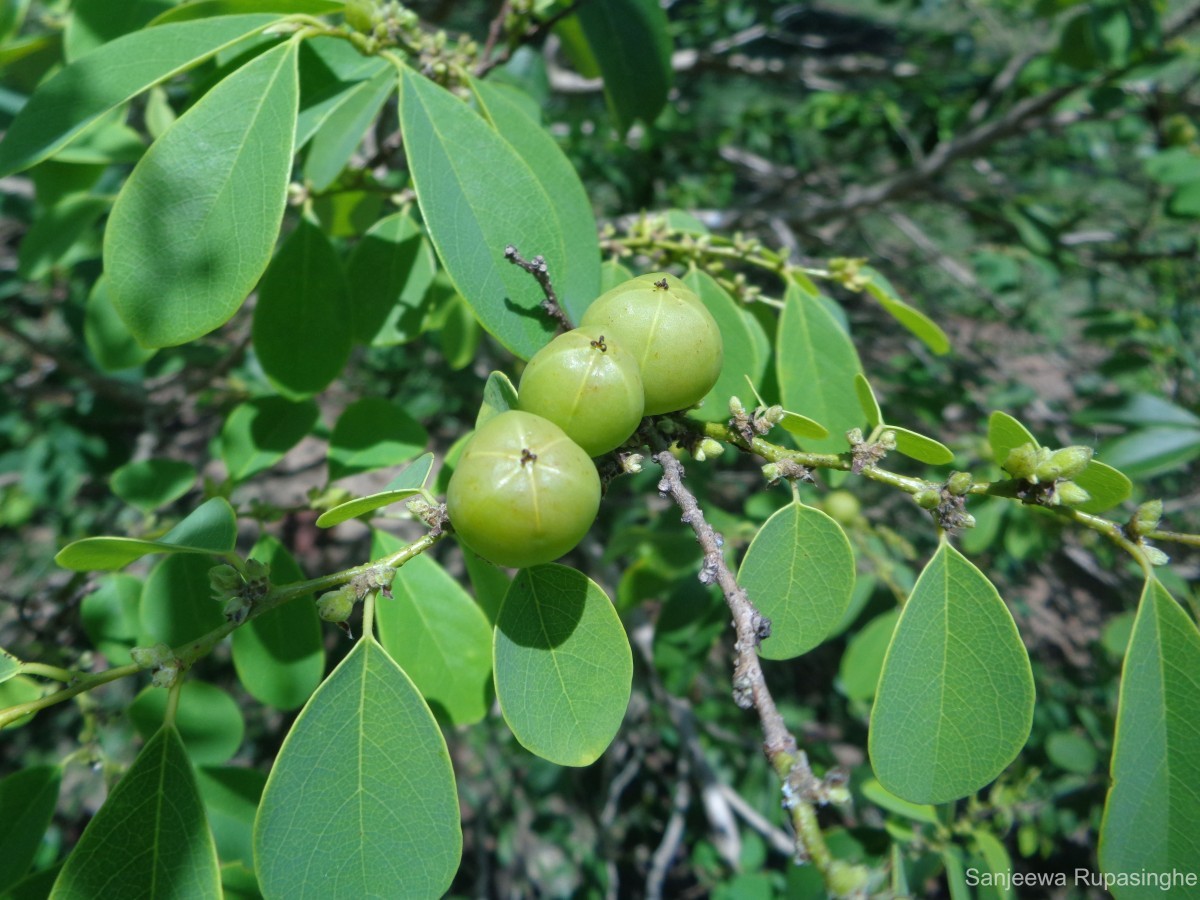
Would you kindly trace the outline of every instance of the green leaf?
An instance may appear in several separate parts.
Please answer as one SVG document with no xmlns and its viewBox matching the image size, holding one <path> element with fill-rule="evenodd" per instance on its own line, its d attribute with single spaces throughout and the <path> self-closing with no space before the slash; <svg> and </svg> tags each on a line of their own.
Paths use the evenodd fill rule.
<svg viewBox="0 0 1200 900">
<path fill-rule="evenodd" d="M 971 833 L 973 848 L 971 859 L 975 873 L 975 879 L 981 883 L 975 896 L 980 900 L 1013 900 L 1014 894 L 1011 888 L 1013 869 L 1012 861 L 1004 845 L 995 835 L 981 827 L 976 827 Z"/>
<path fill-rule="evenodd" d="M 739 570 L 738 579 L 761 614 L 772 621 L 771 635 L 761 644 L 760 655 L 767 659 L 789 659 L 800 655 L 819 645 L 841 621 L 852 595 L 855 581 L 855 561 L 848 539 L 834 520 L 819 510 L 794 502 L 774 513 L 764 524 L 750 544 Z"/>
<path fill-rule="evenodd" d="M 239 681 L 256 700 L 282 710 L 296 709 L 305 702 L 320 683 L 325 671 L 325 658 L 320 621 L 311 594 L 293 600 L 252 620 L 235 631 L 232 636 L 232 657 Z M 249 553 L 249 557 L 269 564 L 271 584 L 277 587 L 302 581 L 306 577 L 293 558 L 275 537 L 263 534 Z"/>
<path fill-rule="evenodd" d="M 500 371 L 493 371 L 489 375 L 485 383 L 482 402 L 474 424 L 476 429 L 498 414 L 517 408 L 517 390 L 506 374 Z"/>
<path fill-rule="evenodd" d="M 616 260 L 608 259 L 601 264 L 601 281 L 600 288 L 601 294 L 633 278 L 635 273 Z"/>
<path fill-rule="evenodd" d="M 521 570 L 513 581 L 498 615 L 494 636 L 495 687 L 503 714 L 518 741 L 533 753 L 562 766 L 586 766 L 598 759 L 616 735 L 629 703 L 632 674 L 632 653 L 617 613 L 601 588 L 580 572 L 553 563 Z"/>
<path fill-rule="evenodd" d="M 401 78 L 401 123 L 405 139 L 404 147 L 420 206 L 437 252 L 456 287 L 470 305 L 481 324 L 515 355 L 527 359 L 552 337 L 555 325 L 541 308 L 542 291 L 533 277 L 504 259 L 505 246 L 513 244 L 528 258 L 542 254 L 556 284 L 576 282 L 570 252 L 559 226 L 554 201 L 519 153 L 477 114 L 443 88 L 406 68 Z"/>
<path fill-rule="evenodd" d="M 162 14 L 150 24 L 156 27 L 164 23 L 185 21 L 250 12 L 268 12 L 282 14 L 294 14 L 322 15 L 341 12 L 345 5 L 341 0 L 190 0 Z"/>
<path fill-rule="evenodd" d="M 1095 769 L 1098 761 L 1097 749 L 1090 739 L 1074 731 L 1058 730 L 1047 735 L 1044 745 L 1047 756 L 1055 765 L 1066 771 L 1089 776 Z"/>
<path fill-rule="evenodd" d="M 580 6 L 576 15 L 591 54 L 603 77 L 606 100 L 619 131 L 626 132 L 637 118 L 651 125 L 665 105 L 672 80 L 672 44 L 665 12 L 656 0 L 607 0 L 601 3 L 585 3 Z"/>
<path fill-rule="evenodd" d="M 352 345 L 348 283 L 340 260 L 324 231 L 307 217 L 302 217 L 280 248 L 266 271 L 259 289 L 252 330 L 255 352 L 268 378 L 279 391 L 292 399 L 301 399 L 320 392 L 340 374 L 349 357 Z"/>
<path fill-rule="evenodd" d="M 361 516 L 376 509 L 398 502 L 421 492 L 432 468 L 434 454 L 426 453 L 404 469 L 380 492 L 350 500 L 324 512 L 315 522 L 318 527 L 327 528 Z"/>
<path fill-rule="evenodd" d="M 318 36 L 304 41 L 300 49 L 299 59 L 300 101 L 295 148 L 299 151 L 336 111 L 362 88 L 363 83 L 385 71 L 394 71 L 393 67 L 381 58 L 364 56 L 348 41 L 327 36 Z"/>
<path fill-rule="evenodd" d="M 236 753 L 243 739 L 245 726 L 238 704 L 227 692 L 207 682 L 188 680 L 181 687 L 174 723 L 189 757 L 198 765 L 214 765 L 226 762 Z M 142 690 L 129 707 L 130 718 L 140 735 L 149 738 L 163 726 L 170 692 L 158 687 L 148 686 Z"/>
<path fill-rule="evenodd" d="M 367 397 L 352 404 L 344 410 L 333 430 L 328 457 L 330 481 L 363 472 L 393 466 L 413 458 L 424 449 L 429 439 L 427 431 L 399 406 L 381 397 Z"/>
<path fill-rule="evenodd" d="M 823 439 L 829 435 L 829 431 L 824 426 L 810 418 L 785 410 L 779 424 L 784 430 L 798 438 Z"/>
<path fill-rule="evenodd" d="M 314 428 L 319 416 L 319 408 L 310 400 L 294 402 L 282 397 L 268 396 L 247 401 L 234 408 L 225 421 L 220 434 L 220 454 L 232 482 L 241 482 L 272 466 Z"/>
<path fill-rule="evenodd" d="M 472 80 L 470 86 L 483 113 L 502 137 L 531 169 L 546 196 L 553 199 L 551 208 L 566 251 L 568 266 L 561 274 L 551 270 L 556 292 L 568 316 L 575 322 L 579 321 L 587 307 L 600 293 L 600 254 L 596 221 L 592 206 L 575 167 L 535 115 L 530 114 L 527 104 L 530 98 L 518 90 L 504 85 Z M 530 250 L 530 255 L 543 252 Z"/>
<path fill-rule="evenodd" d="M 116 5 L 107 0 L 74 0 L 71 9 L 71 15 L 64 32 L 64 54 L 68 62 L 73 62 L 87 53 L 116 38 L 142 28 L 159 14 L 173 5 L 173 0 L 127 0 Z"/>
<path fill-rule="evenodd" d="M 113 665 L 124 664 L 129 661 L 129 650 L 136 644 L 139 627 L 139 606 L 143 587 L 140 579 L 123 573 L 113 573 L 97 579 L 97 588 L 82 599 L 79 616 L 84 629 L 93 644 Z"/>
<path fill-rule="evenodd" d="M 1072 480 L 1090 494 L 1090 500 L 1076 507 L 1082 512 L 1096 514 L 1101 513 L 1123 502 L 1131 496 L 1133 487 L 1130 479 L 1117 469 L 1093 459 L 1084 471 Z"/>
<path fill-rule="evenodd" d="M 935 807 L 928 805 L 911 803 L 889 792 L 876 779 L 867 779 L 863 784 L 861 789 L 864 797 L 884 809 L 914 821 L 922 822 L 932 825 L 938 825 L 939 821 Z"/>
<path fill-rule="evenodd" d="M 0 147 L 0 176 L 11 174 L 47 158 L 104 114 L 157 83 L 179 73 L 278 20 L 276 15 L 246 15 L 226 17 L 135 32 L 116 39 L 68 66 L 39 87 L 10 126 Z"/>
<path fill-rule="evenodd" d="M 874 617 L 851 637 L 839 666 L 839 678 L 842 690 L 850 700 L 868 701 L 874 697 L 884 659 L 900 614 L 900 609 L 896 608 Z"/>
<path fill-rule="evenodd" d="M 104 570 L 117 570 L 149 553 L 185 553 L 220 554 L 232 552 L 236 541 L 236 516 L 228 501 L 218 497 L 210 499 L 195 510 L 158 541 L 117 537 L 98 537 L 81 539 L 68 545 L 56 555 L 55 560 L 58 565 L 77 571 Z"/>
<path fill-rule="evenodd" d="M 758 350 L 742 310 L 730 295 L 706 272 L 693 268 L 683 277 L 684 283 L 695 292 L 717 322 L 723 342 L 723 360 L 721 372 L 715 385 L 706 396 L 704 404 L 694 415 L 703 421 L 727 421 L 729 417 L 729 398 L 744 393 L 747 377 L 755 387 L 760 386 L 766 367 L 766 360 L 759 359 Z"/>
<path fill-rule="evenodd" d="M 238 766 L 218 767 L 200 767 L 196 773 L 199 791 L 203 801 L 220 860 L 224 863 L 240 862 L 247 866 L 253 866 L 253 829 L 259 803 L 267 778 L 266 773 L 260 770 Z"/>
<path fill-rule="evenodd" d="M 996 464 L 1002 466 L 1011 450 L 1031 442 L 1036 447 L 1040 446 L 1037 440 L 1017 419 L 1006 413 L 994 410 L 989 419 L 988 430 L 988 438 L 993 460 Z"/>
<path fill-rule="evenodd" d="M 1200 428 L 1149 427 L 1133 430 L 1103 445 L 1100 451 L 1108 463 L 1135 477 L 1146 478 L 1178 468 L 1200 455 Z"/>
<path fill-rule="evenodd" d="M 173 647 L 179 646 L 225 624 L 222 605 L 211 596 L 208 574 L 213 564 L 210 558 L 186 554 L 165 557 L 151 570 L 143 587 L 140 612 L 139 644 L 146 645 L 161 641 Z"/>
<path fill-rule="evenodd" d="M 62 778 L 62 770 L 58 766 L 36 765 L 24 768 L 0 780 L 0 808 L 6 812 L 0 819 L 0 891 L 17 883 L 25 875 L 34 859 L 55 810 Z"/>
<path fill-rule="evenodd" d="M 867 420 L 868 425 L 873 428 L 879 425 L 883 420 L 882 413 L 870 383 L 862 373 L 857 373 L 854 378 L 854 385 L 860 408 Z"/>
<path fill-rule="evenodd" d="M 19 674 L 21 662 L 18 658 L 4 650 L 0 648 L 0 683 L 7 681 Z"/>
<path fill-rule="evenodd" d="M 19 675 L 0 682 L 0 709 L 5 709 L 35 701 L 43 695 L 43 689 L 39 683 L 24 675 Z M 33 717 L 35 713 L 30 713 L 4 726 L 7 730 L 20 727 L 28 723 Z"/>
<path fill-rule="evenodd" d="M 155 458 L 125 464 L 114 471 L 110 479 L 110 486 L 115 494 L 127 503 L 149 513 L 178 499 L 187 493 L 195 483 L 197 476 L 196 470 L 188 463 L 176 460 Z"/>
<path fill-rule="evenodd" d="M 455 725 L 473 724 L 483 719 L 488 709 L 491 671 L 491 627 L 477 604 L 442 567 L 430 557 L 422 555 L 410 560 L 399 569 L 392 586 L 393 599 L 379 597 L 376 612 L 380 640 L 384 648 L 409 676 L 431 707 L 442 712 L 449 723 Z"/>
<path fill-rule="evenodd" d="M 1173 192 L 1168 201 L 1167 208 L 1171 215 L 1182 218 L 1200 218 L 1200 179 L 1183 185 Z"/>
<path fill-rule="evenodd" d="M 888 280 L 880 273 L 869 267 L 863 267 L 862 274 L 870 279 L 866 284 L 866 289 L 892 317 L 936 354 L 943 355 L 950 351 L 950 342 L 943 329 L 925 314 L 902 300 Z"/>
<path fill-rule="evenodd" d="M 889 424 L 885 427 L 894 433 L 896 441 L 896 451 L 913 459 L 933 465 L 945 465 L 954 462 L 954 454 L 948 447 L 933 439 L 899 426 Z"/>
<path fill-rule="evenodd" d="M 987 785 L 1012 762 L 1028 738 L 1033 716 L 1034 688 L 1029 659 L 1008 609 L 989 580 L 957 550 L 944 542 L 924 569 L 904 607 L 885 660 L 871 717 L 868 748 L 877 779 L 892 793 L 916 803 L 941 803 L 961 798 Z"/>
<path fill-rule="evenodd" d="M 130 332 L 113 305 L 106 278 L 101 276 L 95 283 L 86 303 L 84 323 L 84 339 L 99 368 L 106 372 L 115 372 L 140 366 L 154 356 L 158 351 L 141 347 Z"/>
<path fill-rule="evenodd" d="M 386 65 L 378 74 L 349 90 L 343 100 L 327 117 L 313 136 L 304 165 L 304 178 L 311 183 L 314 190 L 320 191 L 332 184 L 344 168 L 388 98 L 396 91 L 396 72 Z"/>
<path fill-rule="evenodd" d="M 98 897 L 181 897 L 219 900 L 221 893 L 217 856 L 196 785 L 194 774 L 177 730 L 167 725 L 151 738 L 91 821 L 64 865 L 51 894 L 52 900 L 93 900 Z"/>
<path fill-rule="evenodd" d="M 264 896 L 320 900 L 374 896 L 399 897 L 438 897 L 449 887 L 460 861 L 462 841 L 454 774 L 443 736 L 415 686 L 372 637 L 366 634 L 314 694 L 288 733 L 268 779 L 255 826 L 256 867 Z"/>
<path fill-rule="evenodd" d="M 353 337 L 357 341 L 378 346 L 389 346 L 410 341 L 421 335 L 428 305 L 425 301 L 436 271 L 436 259 L 428 239 L 409 212 L 398 212 L 380 220 L 371 227 L 355 247 L 348 261 L 347 270 L 351 301 L 350 308 Z"/>
<path fill-rule="evenodd" d="M 1109 873 L 1190 871 L 1200 857 L 1200 834 L 1193 824 L 1200 820 L 1200 743 L 1196 739 L 1196 724 L 1200 719 L 1200 635 L 1194 622 L 1156 578 L 1146 581 L 1123 668 L 1111 768 L 1111 782 L 1099 838 L 1099 857 L 1103 870 Z M 1121 900 L 1162 896 L 1164 891 L 1148 883 L 1140 887 L 1125 887 L 1115 892 Z M 1171 896 L 1200 897 L 1195 887 L 1172 889 Z"/>
<path fill-rule="evenodd" d="M 66 197 L 35 220 L 24 236 L 19 248 L 17 274 L 23 279 L 30 281 L 41 280 L 57 269 L 66 269 L 86 259 L 94 259 L 99 255 L 94 230 L 95 223 L 109 208 L 109 199 L 86 194 L 74 194 Z"/>
<path fill-rule="evenodd" d="M 847 449 L 845 431 L 863 424 L 853 380 L 862 370 L 857 353 L 848 334 L 818 300 L 807 296 L 794 284 L 789 284 L 777 335 L 776 362 L 782 404 L 784 408 L 816 420 L 831 432 L 828 438 L 805 440 L 804 448 L 821 452 L 838 452 Z"/>
<path fill-rule="evenodd" d="M 295 42 L 285 43 L 259 55 L 212 88 L 154 143 L 131 173 L 112 210 L 105 235 L 104 262 L 115 306 L 141 345 L 155 347 L 183 344 L 216 329 L 238 310 L 265 270 L 281 225 L 291 167 L 298 95 Z M 210 27 L 214 19 L 168 27 Z"/>
</svg>

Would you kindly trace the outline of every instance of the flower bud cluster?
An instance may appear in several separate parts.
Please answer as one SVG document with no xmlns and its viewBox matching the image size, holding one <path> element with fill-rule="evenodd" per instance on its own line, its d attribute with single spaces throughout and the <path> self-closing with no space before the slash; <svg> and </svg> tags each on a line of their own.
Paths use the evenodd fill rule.
<svg viewBox="0 0 1200 900">
<path fill-rule="evenodd" d="M 135 647 L 130 650 L 131 659 L 135 664 L 144 669 L 153 669 L 152 682 L 156 687 L 172 687 L 177 680 L 183 664 L 174 654 L 170 646 L 161 642 L 148 647 Z"/>
<path fill-rule="evenodd" d="M 1090 500 L 1090 494 L 1073 480 L 1085 470 L 1091 462 L 1094 452 L 1092 448 L 1084 446 L 1070 446 L 1058 449 L 1039 447 L 1031 442 L 1010 449 L 1001 467 L 1014 479 L 1025 483 L 1017 495 L 1026 502 L 1046 506 L 1078 506 Z"/>
<path fill-rule="evenodd" d="M 240 624 L 245 620 L 254 604 L 268 594 L 271 587 L 269 577 L 270 569 L 268 564 L 252 559 L 246 562 L 241 571 L 229 564 L 216 565 L 208 571 L 213 599 L 224 604 L 223 612 L 227 620 Z"/>
</svg>

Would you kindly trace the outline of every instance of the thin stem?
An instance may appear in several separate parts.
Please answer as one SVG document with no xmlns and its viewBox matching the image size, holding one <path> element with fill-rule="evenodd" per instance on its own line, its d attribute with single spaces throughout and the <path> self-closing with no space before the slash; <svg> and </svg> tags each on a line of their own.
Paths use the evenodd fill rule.
<svg viewBox="0 0 1200 900">
<path fill-rule="evenodd" d="M 177 712 L 184 679 L 181 674 L 169 688 L 168 698 L 163 721 L 163 725 L 174 725 Z"/>
<path fill-rule="evenodd" d="M 36 662 L 22 662 L 19 667 L 19 673 L 52 679 L 68 684 L 78 677 L 78 673 L 59 667 Z"/>
<path fill-rule="evenodd" d="M 4 728 L 13 722 L 31 713 L 37 712 L 99 686 L 143 671 L 140 667 L 134 664 L 130 664 L 82 677 L 74 683 L 63 689 L 35 700 L 0 710 L 0 728 Z"/>
</svg>

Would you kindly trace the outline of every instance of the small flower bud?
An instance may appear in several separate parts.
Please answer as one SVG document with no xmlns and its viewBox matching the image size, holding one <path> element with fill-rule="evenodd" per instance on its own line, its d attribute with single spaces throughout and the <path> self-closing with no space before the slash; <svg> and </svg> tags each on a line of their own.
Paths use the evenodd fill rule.
<svg viewBox="0 0 1200 900">
<path fill-rule="evenodd" d="M 768 463 L 762 467 L 763 474 L 769 483 L 777 482 L 781 477 L 780 466 L 776 463 Z"/>
<path fill-rule="evenodd" d="M 735 417 L 744 416 L 746 412 L 745 407 L 737 396 L 731 396 L 729 403 L 730 415 Z"/>
<path fill-rule="evenodd" d="M 1160 522 L 1163 510 L 1163 502 L 1159 499 L 1145 502 L 1139 506 L 1129 524 L 1130 531 L 1136 535 L 1145 535 L 1157 529 Z"/>
<path fill-rule="evenodd" d="M 1170 560 L 1169 556 L 1159 548 L 1150 545 L 1142 544 L 1142 550 L 1146 557 L 1148 562 L 1153 566 L 1163 566 L 1168 564 Z"/>
<path fill-rule="evenodd" d="M 251 559 L 246 561 L 246 579 L 249 581 L 269 579 L 270 569 L 270 565 L 255 559 Z"/>
<path fill-rule="evenodd" d="M 1071 479 L 1076 477 L 1086 469 L 1092 459 L 1094 452 L 1093 448 L 1084 446 L 1071 446 L 1054 451 L 1050 458 L 1050 464 L 1058 469 L 1058 478 Z"/>
<path fill-rule="evenodd" d="M 773 405 L 762 411 L 761 418 L 767 423 L 773 426 L 779 423 L 784 417 L 785 412 L 781 405 Z"/>
<path fill-rule="evenodd" d="M 917 504 L 924 509 L 931 510 L 936 508 L 940 505 L 941 499 L 940 492 L 933 489 L 925 489 L 918 492 L 914 495 L 914 499 Z"/>
<path fill-rule="evenodd" d="M 946 483 L 947 490 L 956 496 L 965 496 L 970 490 L 972 483 L 972 475 L 968 472 L 953 472 Z"/>
<path fill-rule="evenodd" d="M 711 438 L 704 438 L 700 443 L 699 450 L 703 452 L 706 457 L 715 457 L 721 455 L 724 451 L 724 445 L 717 441 Z"/>
<path fill-rule="evenodd" d="M 826 883 L 832 896 L 845 897 L 861 893 L 868 883 L 870 876 L 870 870 L 865 866 L 858 864 L 852 864 L 844 860 L 836 859 L 830 862 L 826 875 Z"/>
<path fill-rule="evenodd" d="M 842 805 L 848 803 L 852 797 L 849 788 L 845 785 L 836 785 L 829 788 L 826 794 L 829 803 L 837 805 Z"/>
<path fill-rule="evenodd" d="M 846 432 L 845 436 L 848 442 L 853 445 L 863 444 L 864 438 L 862 430 L 858 428 L 852 428 Z"/>
<path fill-rule="evenodd" d="M 965 528 L 974 528 L 977 524 L 975 516 L 972 514 L 963 512 L 959 515 L 957 521 L 958 527 Z"/>
<path fill-rule="evenodd" d="M 354 592 L 349 592 L 344 589 L 328 592 L 320 596 L 316 602 L 318 614 L 322 620 L 340 624 L 348 620 L 353 611 L 355 600 Z"/>
<path fill-rule="evenodd" d="M 179 670 L 177 666 L 173 665 L 165 665 L 156 669 L 152 676 L 152 684 L 157 687 L 168 688 L 173 687 L 178 678 Z"/>
<path fill-rule="evenodd" d="M 1029 480 L 1033 477 L 1038 464 L 1038 449 L 1033 443 L 1027 443 L 1010 450 L 1001 467 L 1011 476 L 1016 479 Z"/>
<path fill-rule="evenodd" d="M 897 445 L 896 436 L 895 432 L 890 430 L 886 430 L 879 436 L 878 444 L 889 451 L 895 449 Z"/>
<path fill-rule="evenodd" d="M 624 472 L 631 474 L 641 472 L 644 459 L 643 454 L 631 453 L 629 454 L 624 454 L 620 456 L 621 467 Z"/>
<path fill-rule="evenodd" d="M 212 567 L 208 572 L 209 582 L 214 595 L 218 599 L 225 599 L 228 594 L 238 591 L 244 583 L 242 576 L 234 566 L 223 564 Z"/>
<path fill-rule="evenodd" d="M 1077 506 L 1087 502 L 1091 498 L 1089 493 L 1073 481 L 1064 481 L 1056 485 L 1055 489 L 1059 504 L 1067 506 Z"/>
<path fill-rule="evenodd" d="M 173 658 L 170 646 L 161 642 L 149 647 L 133 647 L 130 652 L 132 661 L 140 667 L 145 669 L 160 665 Z"/>
</svg>

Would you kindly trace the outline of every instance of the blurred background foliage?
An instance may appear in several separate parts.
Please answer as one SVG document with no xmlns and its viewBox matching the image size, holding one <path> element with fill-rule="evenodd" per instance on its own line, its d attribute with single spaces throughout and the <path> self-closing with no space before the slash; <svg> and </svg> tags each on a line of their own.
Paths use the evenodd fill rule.
<svg viewBox="0 0 1200 900">
<path fill-rule="evenodd" d="M 545 121 L 580 172 L 600 220 L 619 230 L 640 212 L 683 208 L 716 232 L 744 231 L 818 266 L 831 257 L 864 257 L 952 337 L 952 354 L 937 358 L 856 292 L 838 290 L 866 369 L 896 423 L 939 437 L 978 478 L 994 476 L 983 437 L 989 411 L 1005 409 L 1051 446 L 1085 443 L 1136 481 L 1134 502 L 1162 496 L 1171 528 L 1200 531 L 1200 303 L 1200 131 L 1200 6 L 1147 0 L 827 0 L 811 3 L 679 0 L 664 3 L 675 43 L 671 102 L 655 123 L 614 130 L 598 83 L 581 75 L 559 37 L 519 51 L 494 77 L 515 81 L 539 99 Z M 66 541 L 92 533 L 154 533 L 205 494 L 229 493 L 221 431 L 231 410 L 266 387 L 248 343 L 249 315 L 195 343 L 150 354 L 100 338 L 112 314 L 98 288 L 101 205 L 85 199 L 113 191 L 148 139 L 194 98 L 174 82 L 70 155 L 0 183 L 0 646 L 23 647 L 25 658 L 68 664 L 88 645 L 79 610 L 96 581 L 56 569 L 50 558 Z M 498 717 L 449 735 L 464 805 L 465 860 L 454 890 L 465 896 L 644 896 L 750 898 L 822 896 L 811 869 L 792 866 L 774 784 L 747 716 L 728 700 L 728 618 L 718 594 L 697 584 L 695 544 L 647 474 L 617 481 L 586 553 L 595 576 L 614 594 L 635 647 L 634 697 L 625 727 L 601 762 L 585 770 L 560 769 L 521 750 Z M 829 813 L 830 842 L 839 857 L 876 862 L 903 858 L 912 894 L 944 897 L 947 852 L 964 864 L 1006 853 L 1017 872 L 1094 870 L 1120 667 L 1138 589 L 1138 574 L 1095 534 L 1063 529 L 1057 518 L 990 499 L 971 505 L 979 523 L 960 543 L 1008 599 L 1033 657 L 1039 699 L 1032 738 L 1017 762 L 987 794 L 929 816 L 879 794 L 865 759 L 866 718 L 890 619 L 935 543 L 929 519 L 903 497 L 858 480 L 841 485 L 859 501 L 839 511 L 860 560 L 860 588 L 845 633 L 795 662 L 768 664 L 767 677 L 818 770 L 839 764 L 848 770 L 856 802 L 844 817 Z M 425 427 L 440 460 L 471 425 L 483 375 L 509 361 L 443 283 L 433 282 L 414 342 L 357 349 L 343 377 L 319 398 L 321 418 L 311 435 L 235 496 L 269 531 L 282 537 L 310 576 L 367 559 L 367 531 L 317 532 L 308 493 L 325 485 L 323 446 L 340 411 L 361 396 L 392 398 Z M 130 761 L 129 689 L 114 684 L 80 708 L 59 708 L 6 737 L 0 771 L 73 752 L 86 722 L 85 747 L 107 772 Z M 6 123 L 71 43 L 89 40 L 66 1 L 6 0 L 0 6 L 0 123 Z M 739 552 L 769 514 L 790 499 L 786 486 L 767 490 L 753 463 L 726 456 L 689 474 L 714 523 Z M 322 222 L 348 245 L 407 181 L 402 169 L 365 171 L 361 160 L 315 200 Z M 114 471 L 150 456 L 172 456 L 199 472 L 176 505 L 140 507 L 117 496 Z M 219 653 L 200 674 L 235 694 L 248 728 L 236 762 L 251 766 L 271 760 L 292 715 L 268 710 L 246 697 Z M 52 864 L 104 792 L 98 779 L 75 769 L 36 867 Z M 427 22 L 483 39 L 496 3 L 433 1 L 411 4 Z M 1195 613 L 1198 555 L 1179 547 L 1162 579 Z M 90 15 L 105 4 L 76 0 L 81 19 L 128 31 L 170 3 L 130 4 L 128 19 Z M 395 110 L 385 111 L 363 151 L 377 163 L 394 150 Z M 831 486 L 823 480 L 804 499 L 826 504 Z M 436 555 L 462 575 L 450 547 Z M 348 648 L 331 629 L 331 652 Z"/>
</svg>

